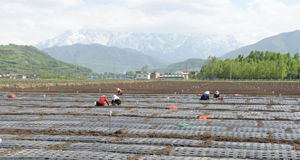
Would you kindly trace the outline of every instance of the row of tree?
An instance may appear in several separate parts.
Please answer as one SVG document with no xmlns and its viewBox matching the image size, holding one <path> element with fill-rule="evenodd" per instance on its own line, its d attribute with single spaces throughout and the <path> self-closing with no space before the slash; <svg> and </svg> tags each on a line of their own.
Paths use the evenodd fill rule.
<svg viewBox="0 0 300 160">
<path fill-rule="evenodd" d="M 283 79 L 281 78 L 297 79 L 299 76 L 300 68 L 299 53 L 296 53 L 292 59 L 290 53 L 284 54 L 266 51 L 266 52 L 257 51 L 253 51 L 246 57 L 239 55 L 236 59 L 230 60 L 231 59 L 221 60 L 214 57 L 209 57 L 205 65 L 202 67 L 201 72 L 204 73 L 205 77 L 210 77 L 215 75 L 219 78 L 230 78 L 237 79 Z"/>
</svg>

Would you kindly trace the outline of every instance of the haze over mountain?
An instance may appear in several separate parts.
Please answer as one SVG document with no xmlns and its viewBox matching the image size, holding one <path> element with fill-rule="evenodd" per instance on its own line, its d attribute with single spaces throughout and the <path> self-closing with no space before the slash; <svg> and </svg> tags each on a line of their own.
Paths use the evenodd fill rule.
<svg viewBox="0 0 300 160">
<path fill-rule="evenodd" d="M 206 60 L 202 59 L 194 58 L 181 62 L 173 63 L 169 65 L 166 67 L 157 69 L 157 72 L 164 74 L 166 72 L 175 73 L 173 72 L 179 71 L 183 72 L 188 71 L 188 72 L 193 71 L 197 71 L 199 72 L 201 68 L 206 62 Z"/>
<path fill-rule="evenodd" d="M 243 44 L 237 40 L 234 36 L 205 35 L 201 34 L 181 34 L 143 33 L 139 33 L 135 32 L 131 33 L 121 32 L 113 32 L 109 31 L 97 30 L 81 29 L 83 30 L 71 31 L 67 31 L 52 39 L 49 39 L 40 43 L 36 45 L 37 48 L 42 49 L 57 46 L 67 46 L 79 43 L 80 44 L 95 44 L 93 43 L 101 44 L 105 46 L 113 46 L 121 48 L 129 48 L 137 50 L 147 54 L 173 62 L 177 62 L 186 60 L 190 58 L 198 58 L 205 59 L 209 56 L 220 56 L 231 51 L 241 47 Z"/>
<path fill-rule="evenodd" d="M 300 53 L 300 44 L 299 46 L 300 38 L 300 30 L 295 30 L 295 31 L 283 33 L 270 37 L 264 39 L 254 44 L 246 46 L 243 47 L 230 52 L 218 58 L 223 59 L 229 58 L 230 59 L 234 59 L 238 57 L 238 55 L 244 55 L 244 57 L 248 56 L 249 55 L 251 51 L 262 51 L 279 52 L 282 54 L 290 53 L 292 57 L 295 53 Z"/>
<path fill-rule="evenodd" d="M 101 73 L 109 72 L 114 73 L 124 73 L 129 70 L 134 71 L 140 70 L 143 66 L 147 65 L 149 70 L 151 69 L 155 69 L 155 67 L 159 68 L 167 66 L 170 63 L 155 57 L 150 56 L 138 51 L 131 49 L 126 48 L 110 47 L 104 46 L 100 44 L 73 44 L 75 45 L 61 46 L 57 46 L 49 48 L 44 49 L 44 51 L 53 57 L 62 61 L 86 67 L 92 69 L 94 72 Z"/>
</svg>

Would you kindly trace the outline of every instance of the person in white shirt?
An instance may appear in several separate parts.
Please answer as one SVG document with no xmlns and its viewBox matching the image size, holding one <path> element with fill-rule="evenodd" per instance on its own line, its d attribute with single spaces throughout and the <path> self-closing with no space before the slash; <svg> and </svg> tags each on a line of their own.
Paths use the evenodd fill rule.
<svg viewBox="0 0 300 160">
<path fill-rule="evenodd" d="M 114 105 L 116 104 L 119 105 L 121 104 L 121 99 L 115 94 L 114 93 L 112 99 L 111 104 Z"/>
</svg>

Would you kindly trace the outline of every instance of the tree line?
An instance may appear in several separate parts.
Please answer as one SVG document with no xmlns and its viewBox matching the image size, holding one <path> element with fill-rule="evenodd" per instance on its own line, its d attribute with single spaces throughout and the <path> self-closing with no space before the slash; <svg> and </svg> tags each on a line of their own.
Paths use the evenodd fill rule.
<svg viewBox="0 0 300 160">
<path fill-rule="evenodd" d="M 285 78 L 292 79 L 299 79 L 300 64 L 299 57 L 299 53 L 296 53 L 292 59 L 290 53 L 284 54 L 266 51 L 267 52 L 259 51 L 253 51 L 246 57 L 239 55 L 236 59 L 232 59 L 221 60 L 210 56 L 207 61 L 205 65 L 201 68 L 201 72 L 208 78 L 215 75 L 219 78 L 230 78 L 230 69 L 231 71 L 231 78 L 236 79 L 287 79 Z"/>
</svg>

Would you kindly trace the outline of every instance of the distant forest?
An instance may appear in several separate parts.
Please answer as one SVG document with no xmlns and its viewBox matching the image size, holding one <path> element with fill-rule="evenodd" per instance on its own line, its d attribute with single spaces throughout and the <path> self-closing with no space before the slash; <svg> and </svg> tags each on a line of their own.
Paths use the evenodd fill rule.
<svg viewBox="0 0 300 160">
<path fill-rule="evenodd" d="M 230 60 L 231 59 L 221 60 L 214 57 L 209 57 L 205 65 L 202 67 L 201 72 L 208 78 L 215 74 L 219 78 L 230 78 L 230 67 L 231 69 L 231 78 L 234 79 L 299 79 L 300 64 L 299 57 L 299 53 L 296 53 L 292 59 L 290 53 L 284 54 L 266 51 L 267 52 L 255 51 L 251 51 L 250 55 L 246 57 L 239 55 L 236 59 Z"/>
</svg>

